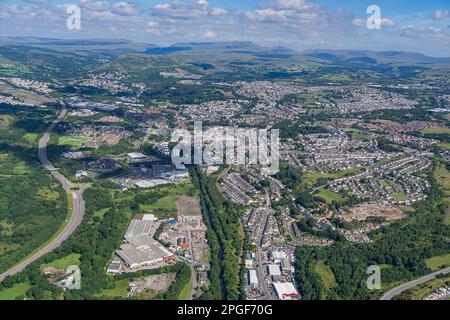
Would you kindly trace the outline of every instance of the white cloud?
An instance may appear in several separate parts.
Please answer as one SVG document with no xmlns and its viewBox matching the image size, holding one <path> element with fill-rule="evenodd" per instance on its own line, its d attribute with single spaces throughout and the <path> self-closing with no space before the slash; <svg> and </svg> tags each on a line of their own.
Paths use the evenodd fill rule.
<svg viewBox="0 0 450 320">
<path fill-rule="evenodd" d="M 115 14 L 121 15 L 124 16 L 132 16 L 136 14 L 136 8 L 134 5 L 127 2 L 117 2 L 119 3 L 115 3 L 111 8 L 111 11 Z"/>
<path fill-rule="evenodd" d="M 434 11 L 431 16 L 432 19 L 437 20 L 442 20 L 449 19 L 450 17 L 450 11 L 441 9 Z"/>
<path fill-rule="evenodd" d="M 360 27 L 368 25 L 366 24 L 368 23 L 364 20 L 358 18 L 354 18 L 352 21 L 352 25 Z"/>
<path fill-rule="evenodd" d="M 367 25 L 367 20 L 360 19 L 358 18 L 354 18 L 352 21 L 352 25 L 353 25 L 357 27 L 366 27 Z M 395 25 L 395 22 L 393 20 L 386 18 L 381 18 L 380 21 L 381 26 L 391 26 Z"/>
<path fill-rule="evenodd" d="M 225 9 L 221 8 L 213 8 L 211 11 L 211 15 L 214 16 L 220 16 L 225 15 L 229 12 Z"/>
<path fill-rule="evenodd" d="M 410 25 L 408 26 L 404 26 L 400 28 L 400 35 L 404 37 L 415 39 L 428 40 L 446 45 L 450 44 L 450 30 L 445 30 L 440 28 L 436 28 L 427 26 L 418 26 Z"/>
<path fill-rule="evenodd" d="M 202 39 L 211 39 L 216 37 L 216 36 L 215 32 L 209 30 L 207 31 L 202 35 Z"/>
</svg>

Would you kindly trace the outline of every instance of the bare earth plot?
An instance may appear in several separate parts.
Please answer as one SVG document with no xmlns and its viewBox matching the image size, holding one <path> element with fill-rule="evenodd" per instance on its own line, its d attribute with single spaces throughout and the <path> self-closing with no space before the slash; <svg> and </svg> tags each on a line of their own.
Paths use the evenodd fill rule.
<svg viewBox="0 0 450 320">
<path fill-rule="evenodd" d="M 393 207 L 380 204 L 362 204 L 355 207 L 340 216 L 343 220 L 347 221 L 351 221 L 355 220 L 362 221 L 366 220 L 369 217 L 379 217 L 384 218 L 388 221 L 393 221 L 402 219 L 404 216 L 403 212 L 400 209 Z"/>
</svg>

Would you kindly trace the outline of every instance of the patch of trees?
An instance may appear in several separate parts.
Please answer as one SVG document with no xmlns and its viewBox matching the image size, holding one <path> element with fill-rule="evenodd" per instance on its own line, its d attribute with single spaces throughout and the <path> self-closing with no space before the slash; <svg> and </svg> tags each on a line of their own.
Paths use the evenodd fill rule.
<svg viewBox="0 0 450 320">
<path fill-rule="evenodd" d="M 37 149 L 28 147 L 28 142 L 22 137 L 27 133 L 25 129 L 27 120 L 40 116 L 47 115 L 47 112 L 40 113 L 26 109 L 20 110 L 10 107 L 6 107 L 0 112 L 22 119 L 10 128 L 0 129 L 0 273 L 6 270 L 25 257 L 53 236 L 63 222 L 67 215 L 67 201 L 66 194 L 54 178 L 44 171 L 40 166 L 37 155 Z M 46 189 L 52 195 L 47 197 L 45 193 L 39 192 Z"/>
<path fill-rule="evenodd" d="M 300 171 L 291 166 L 290 166 L 285 162 L 281 162 L 280 164 L 280 168 L 279 172 L 274 177 L 281 181 L 284 185 L 291 189 L 295 188 L 296 185 L 301 182 L 301 175 Z"/>
<path fill-rule="evenodd" d="M 344 237 L 338 232 L 330 228 L 322 230 L 321 229 L 317 229 L 316 225 L 316 221 L 314 218 L 308 217 L 310 218 L 303 219 L 297 222 L 297 225 L 299 230 L 317 237 L 326 238 L 331 239 L 337 241 L 345 241 L 345 237 Z"/>
<path fill-rule="evenodd" d="M 240 294 L 239 267 L 239 259 L 243 245 L 240 221 L 238 210 L 223 199 L 216 187 L 214 179 L 204 175 L 198 167 L 190 168 L 194 181 L 194 185 L 199 188 L 201 196 L 201 204 L 205 222 L 208 228 L 206 236 L 211 249 L 211 268 L 209 272 L 209 277 L 211 284 L 202 297 L 202 299 L 220 299 L 235 300 L 239 298 Z"/>
<path fill-rule="evenodd" d="M 401 151 L 401 149 L 395 146 L 385 138 L 378 138 L 377 140 L 378 144 L 378 148 L 383 151 L 388 152 L 397 152 Z"/>
</svg>

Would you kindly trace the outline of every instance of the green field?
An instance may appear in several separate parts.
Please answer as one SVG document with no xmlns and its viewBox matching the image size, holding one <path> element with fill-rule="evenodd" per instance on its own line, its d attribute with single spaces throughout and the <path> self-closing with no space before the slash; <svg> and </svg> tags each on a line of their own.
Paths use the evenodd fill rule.
<svg viewBox="0 0 450 320">
<path fill-rule="evenodd" d="M 14 174 L 18 175 L 22 175 L 27 174 L 31 172 L 31 168 L 23 161 L 21 161 L 14 167 L 13 172 Z"/>
<path fill-rule="evenodd" d="M 319 274 L 325 287 L 328 289 L 330 289 L 336 286 L 336 282 L 335 277 L 332 271 L 329 266 L 326 265 L 324 260 L 322 260 L 317 262 L 315 266 L 315 272 Z"/>
<path fill-rule="evenodd" d="M 438 147 L 444 150 L 450 150 L 450 143 L 441 143 L 437 144 Z"/>
<path fill-rule="evenodd" d="M 178 197 L 178 195 L 171 195 L 162 198 L 158 200 L 154 203 L 149 205 L 141 205 L 141 210 L 146 211 L 152 211 L 156 209 L 160 209 L 176 211 L 176 201 Z"/>
<path fill-rule="evenodd" d="M 65 257 L 55 260 L 52 262 L 43 266 L 44 267 L 53 267 L 60 270 L 65 270 L 70 266 L 75 265 L 79 265 L 80 263 L 80 257 L 81 255 L 77 253 L 73 253 Z"/>
<path fill-rule="evenodd" d="M 38 197 L 44 200 L 51 201 L 55 201 L 59 199 L 60 198 L 60 194 L 57 190 L 53 190 L 47 187 L 42 187 L 38 190 L 37 195 Z"/>
<path fill-rule="evenodd" d="M 103 218 L 104 216 L 111 208 L 105 208 L 95 211 L 94 216 L 98 217 Z"/>
<path fill-rule="evenodd" d="M 23 282 L 25 283 L 21 283 L 17 284 L 10 288 L 0 291 L 0 300 L 14 300 L 18 297 L 26 294 L 26 292 L 30 289 L 31 285 L 27 282 Z"/>
<path fill-rule="evenodd" d="M 328 173 L 310 172 L 306 173 L 304 176 L 303 182 L 299 185 L 299 189 L 307 186 L 313 186 L 317 181 L 318 180 L 322 178 L 331 179 L 335 179 L 356 174 L 362 170 L 361 168 L 352 168 L 350 169 L 337 172 Z"/>
<path fill-rule="evenodd" d="M 426 260 L 426 263 L 427 267 L 434 271 L 435 270 L 436 270 L 450 266 L 450 254 L 445 254 L 447 255 L 437 256 L 433 257 Z"/>
<path fill-rule="evenodd" d="M 85 137 L 65 136 L 59 138 L 58 143 L 60 145 L 67 145 L 67 146 L 79 148 L 80 147 L 88 141 L 89 141 L 89 138 Z"/>
<path fill-rule="evenodd" d="M 24 139 L 32 145 L 36 145 L 37 144 L 37 140 L 38 134 L 34 133 L 26 133 L 23 137 Z"/>
<path fill-rule="evenodd" d="M 321 189 L 319 192 L 314 194 L 316 196 L 323 199 L 325 201 L 329 204 L 330 204 L 334 201 L 341 203 L 346 199 L 339 194 L 335 192 L 325 189 Z"/>
<path fill-rule="evenodd" d="M 111 289 L 101 291 L 97 296 L 100 297 L 108 298 L 123 297 L 127 297 L 129 284 L 130 279 L 123 279 L 114 282 L 114 287 Z"/>
<path fill-rule="evenodd" d="M 432 135 L 433 134 L 437 134 L 450 135 L 450 128 L 444 127 L 430 127 L 432 128 L 428 128 L 421 130 L 421 133 L 426 134 Z"/>
<path fill-rule="evenodd" d="M 347 130 L 343 130 L 346 132 L 350 132 L 351 134 L 352 139 L 364 141 L 370 141 L 374 139 L 374 137 L 369 136 L 362 133 L 361 132 L 360 130 L 354 129 L 349 129 Z"/>
<path fill-rule="evenodd" d="M 178 300 L 188 300 L 190 296 L 191 287 L 192 283 L 191 278 L 186 284 L 180 293 L 178 297 Z M 192 278 L 192 273 L 191 276 Z"/>
<path fill-rule="evenodd" d="M 403 201 L 407 199 L 406 195 L 402 193 L 397 192 L 392 195 L 395 201 Z"/>
<path fill-rule="evenodd" d="M 446 191 L 450 191 L 450 172 L 444 167 L 446 166 L 439 164 L 441 165 L 438 165 L 434 173 L 434 176 L 440 186 Z"/>
<path fill-rule="evenodd" d="M 9 65 L 11 66 L 6 66 L 0 67 L 0 75 L 5 76 L 5 75 L 10 76 L 15 76 L 19 75 L 22 76 L 25 74 L 31 74 L 31 70 L 28 66 L 22 65 Z"/>
<path fill-rule="evenodd" d="M 165 194 L 165 195 L 154 202 L 150 204 L 140 204 L 140 210 L 143 212 L 150 212 L 155 214 L 159 216 L 158 212 L 168 212 L 172 216 L 176 216 L 176 201 L 179 196 L 183 195 L 188 194 L 193 191 L 193 187 L 191 183 L 187 182 L 176 186 L 166 187 L 158 189 L 158 192 Z M 154 192 L 152 189 L 149 193 Z"/>
</svg>

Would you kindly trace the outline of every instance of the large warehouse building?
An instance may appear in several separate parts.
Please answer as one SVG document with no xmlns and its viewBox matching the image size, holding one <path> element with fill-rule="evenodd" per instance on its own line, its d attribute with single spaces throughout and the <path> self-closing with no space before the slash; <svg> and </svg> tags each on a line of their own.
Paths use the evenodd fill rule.
<svg viewBox="0 0 450 320">
<path fill-rule="evenodd" d="M 290 282 L 283 282 L 285 283 L 279 282 L 274 282 L 273 284 L 278 297 L 281 300 L 287 300 L 296 299 L 300 296 L 299 295 L 293 284 Z"/>
<path fill-rule="evenodd" d="M 130 270 L 131 271 L 145 269 L 150 269 L 160 267 L 165 262 L 170 262 L 175 259 L 175 255 L 152 237 L 161 223 L 149 220 L 141 220 L 133 219 L 131 222 L 125 235 L 125 242 L 116 253 L 125 263 Z"/>
</svg>

